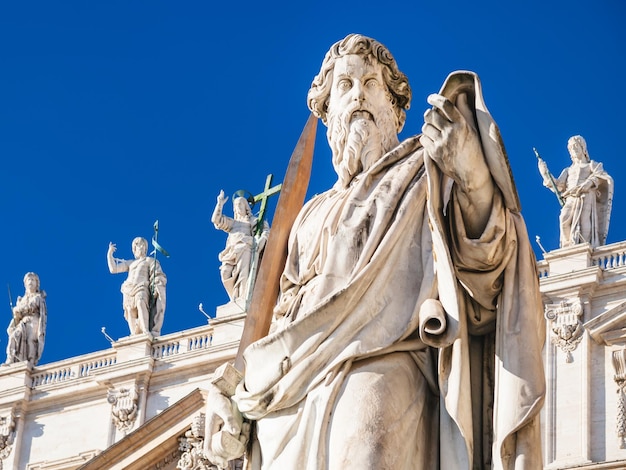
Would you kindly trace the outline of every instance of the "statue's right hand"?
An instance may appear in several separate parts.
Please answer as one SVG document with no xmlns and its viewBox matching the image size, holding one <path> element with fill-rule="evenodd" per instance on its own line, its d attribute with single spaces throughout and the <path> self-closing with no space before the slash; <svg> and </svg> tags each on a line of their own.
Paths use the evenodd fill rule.
<svg viewBox="0 0 626 470">
<path fill-rule="evenodd" d="M 217 203 L 221 206 L 222 206 L 227 202 L 228 198 L 227 195 L 226 197 L 223 190 L 220 190 L 220 192 L 217 198 Z"/>
<path fill-rule="evenodd" d="M 114 243 L 110 242 L 109 244 L 108 253 L 110 255 L 112 255 L 116 250 L 116 245 Z"/>
<path fill-rule="evenodd" d="M 210 384 L 207 399 L 206 419 L 205 426 L 204 451 L 206 458 L 212 463 L 221 468 L 228 468 L 228 461 L 241 457 L 245 451 L 246 444 L 248 440 L 250 431 L 250 424 L 243 422 L 243 418 L 237 407 L 231 399 L 223 394 L 215 385 Z"/>
<path fill-rule="evenodd" d="M 547 165 L 545 161 L 541 159 L 538 160 L 538 165 L 539 171 L 543 174 L 547 172 Z"/>
<path fill-rule="evenodd" d="M 539 158 L 538 163 L 538 168 L 540 173 L 544 179 L 549 179 L 549 171 L 547 165 L 545 161 Z"/>
</svg>

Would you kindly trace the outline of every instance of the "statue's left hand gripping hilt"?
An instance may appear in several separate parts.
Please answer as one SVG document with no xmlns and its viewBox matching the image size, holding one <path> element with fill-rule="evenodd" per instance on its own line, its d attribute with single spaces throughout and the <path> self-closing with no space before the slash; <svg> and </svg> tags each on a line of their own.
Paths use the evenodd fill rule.
<svg viewBox="0 0 626 470">
<path fill-rule="evenodd" d="M 225 396 L 229 398 L 233 396 L 238 385 L 243 380 L 243 376 L 231 363 L 226 363 L 215 370 L 211 383 Z M 243 442 L 236 436 L 224 430 L 221 430 L 211 437 L 211 445 L 215 452 L 224 455 L 242 455 L 245 451 L 245 442 Z M 249 423 L 244 423 L 243 427 L 249 427 Z M 248 434 L 242 431 L 242 434 Z"/>
</svg>

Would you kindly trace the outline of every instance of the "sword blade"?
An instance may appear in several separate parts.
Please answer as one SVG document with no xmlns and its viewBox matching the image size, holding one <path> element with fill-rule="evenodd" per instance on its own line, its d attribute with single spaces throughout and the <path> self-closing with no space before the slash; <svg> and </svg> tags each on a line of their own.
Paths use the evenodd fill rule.
<svg viewBox="0 0 626 470">
<path fill-rule="evenodd" d="M 288 239 L 293 223 L 303 205 L 309 183 L 317 124 L 317 118 L 311 115 L 307 121 L 291 157 L 279 197 L 272 225 L 257 276 L 248 313 L 245 320 L 244 327 L 235 362 L 235 368 L 243 372 L 244 368 L 243 353 L 247 346 L 267 335 L 270 325 L 279 290 L 280 279 L 286 263 Z"/>
</svg>

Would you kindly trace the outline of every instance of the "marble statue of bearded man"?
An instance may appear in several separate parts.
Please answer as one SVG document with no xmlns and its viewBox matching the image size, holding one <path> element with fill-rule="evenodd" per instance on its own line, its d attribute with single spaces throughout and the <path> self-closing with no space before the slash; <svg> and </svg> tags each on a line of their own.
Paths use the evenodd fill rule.
<svg viewBox="0 0 626 470">
<path fill-rule="evenodd" d="M 251 469 L 508 469 L 542 469 L 539 418 L 545 388 L 541 354 L 545 334 L 534 259 L 498 129 L 483 103 L 479 79 L 471 72 L 451 73 L 439 94 L 429 96 L 421 135 L 398 142 L 411 96 L 410 86 L 388 50 L 377 41 L 360 35 L 350 35 L 330 48 L 308 94 L 308 106 L 328 127 L 327 134 L 339 178 L 334 187 L 310 200 L 302 209 L 292 229 L 272 333 L 245 349 L 245 375 L 230 402 L 213 387 L 208 396 L 206 454 L 221 466 L 236 456 L 210 438 L 220 429 L 238 436 L 252 425 L 247 457 Z"/>
</svg>

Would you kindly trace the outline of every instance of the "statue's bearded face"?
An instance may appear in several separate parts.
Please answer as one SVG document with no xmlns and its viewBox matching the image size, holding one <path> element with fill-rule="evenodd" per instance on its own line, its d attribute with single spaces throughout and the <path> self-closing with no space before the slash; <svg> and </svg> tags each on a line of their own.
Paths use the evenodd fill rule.
<svg viewBox="0 0 626 470">
<path fill-rule="evenodd" d="M 343 186 L 347 186 L 354 176 L 363 171 L 368 169 L 383 155 L 398 144 L 397 132 L 397 119 L 390 96 L 383 78 L 382 66 L 369 56 L 347 55 L 338 58 L 334 65 L 332 86 L 329 99 L 327 116 L 328 128 L 327 136 L 333 153 L 333 164 Z"/>
</svg>

